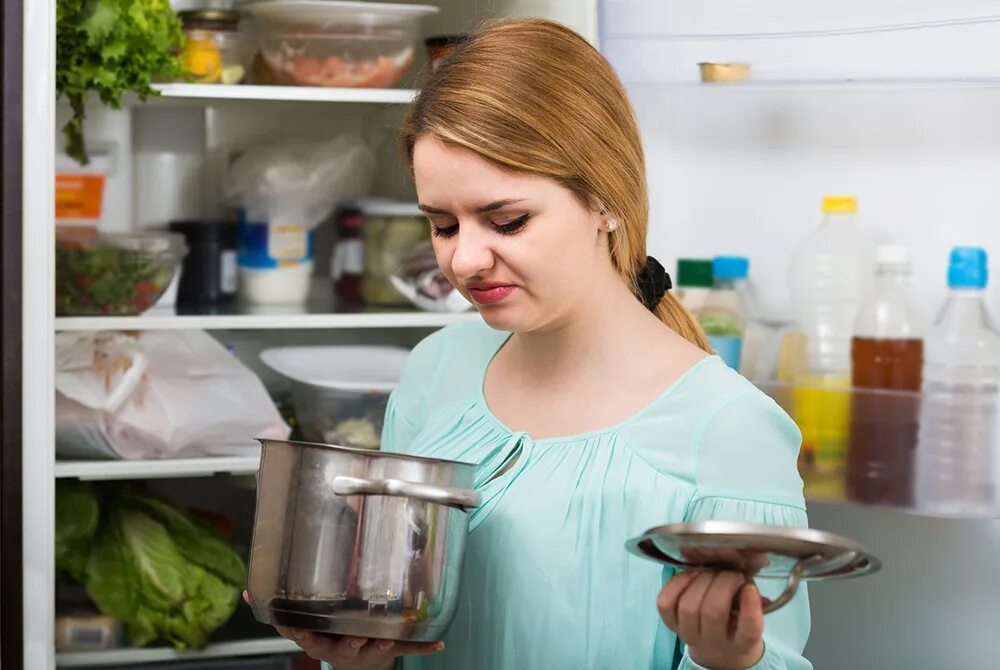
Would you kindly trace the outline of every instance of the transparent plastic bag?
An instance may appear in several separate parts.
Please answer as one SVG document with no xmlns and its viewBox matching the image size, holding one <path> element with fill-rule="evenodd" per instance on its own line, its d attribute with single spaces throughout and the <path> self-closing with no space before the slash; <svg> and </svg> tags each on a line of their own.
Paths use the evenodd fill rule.
<svg viewBox="0 0 1000 670">
<path fill-rule="evenodd" d="M 360 138 L 352 135 L 342 135 L 327 141 L 300 139 L 284 139 L 256 145 L 242 150 L 229 166 L 223 186 L 226 196 L 240 203 L 250 220 L 294 225 L 309 229 L 315 227 L 330 213 L 336 202 L 361 196 L 367 192 L 374 173 L 374 153 Z"/>
<path fill-rule="evenodd" d="M 472 305 L 448 280 L 438 266 L 431 244 L 425 244 L 418 247 L 406 257 L 400 267 L 390 278 L 393 287 L 419 308 L 427 311 L 456 313 L 468 310 Z"/>
<path fill-rule="evenodd" d="M 254 438 L 286 439 L 290 431 L 257 376 L 204 331 L 151 331 L 133 335 L 118 332 L 58 333 L 56 340 L 56 450 L 60 457 L 77 458 L 147 459 L 229 455 L 254 455 L 260 452 Z"/>
</svg>

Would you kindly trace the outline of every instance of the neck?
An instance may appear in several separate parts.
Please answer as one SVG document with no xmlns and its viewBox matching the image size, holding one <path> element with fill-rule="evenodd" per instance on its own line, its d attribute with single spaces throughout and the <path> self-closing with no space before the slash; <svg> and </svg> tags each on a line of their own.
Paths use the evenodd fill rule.
<svg viewBox="0 0 1000 670">
<path fill-rule="evenodd" d="M 600 368 L 616 366 L 621 359 L 607 355 L 613 352 L 634 351 L 665 327 L 631 292 L 616 274 L 611 278 L 596 283 L 585 297 L 569 308 L 566 313 L 542 329 L 518 334 L 511 339 L 512 353 L 525 365 L 539 375 L 548 376 L 570 370 L 584 372 L 583 366 Z"/>
</svg>

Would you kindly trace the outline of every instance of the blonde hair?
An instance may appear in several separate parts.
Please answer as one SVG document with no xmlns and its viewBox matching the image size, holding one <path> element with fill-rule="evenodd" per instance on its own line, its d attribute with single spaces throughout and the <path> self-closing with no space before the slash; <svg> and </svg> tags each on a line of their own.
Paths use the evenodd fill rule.
<svg viewBox="0 0 1000 670">
<path fill-rule="evenodd" d="M 410 107 L 402 131 L 402 143 L 412 166 L 414 145 L 420 136 L 431 135 L 445 143 L 466 148 L 507 170 L 551 178 L 573 192 L 586 206 L 604 209 L 620 223 L 611 236 L 610 253 L 615 269 L 640 300 L 638 278 L 645 268 L 648 221 L 648 197 L 643 153 L 637 124 L 625 90 L 609 63 L 584 38 L 558 23 L 540 19 L 512 19 L 487 25 L 454 49 L 427 81 Z M 653 310 L 658 318 L 679 334 L 706 351 L 712 351 L 700 326 L 669 290 Z"/>
</svg>

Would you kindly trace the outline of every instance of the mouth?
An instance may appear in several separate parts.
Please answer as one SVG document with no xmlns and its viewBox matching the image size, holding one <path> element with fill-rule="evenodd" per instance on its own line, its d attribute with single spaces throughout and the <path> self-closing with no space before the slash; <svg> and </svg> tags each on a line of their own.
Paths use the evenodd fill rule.
<svg viewBox="0 0 1000 670">
<path fill-rule="evenodd" d="M 498 303 L 504 300 L 516 289 L 516 286 L 509 284 L 485 283 L 471 283 L 466 286 L 472 298 L 477 304 L 486 305 L 490 305 Z"/>
</svg>

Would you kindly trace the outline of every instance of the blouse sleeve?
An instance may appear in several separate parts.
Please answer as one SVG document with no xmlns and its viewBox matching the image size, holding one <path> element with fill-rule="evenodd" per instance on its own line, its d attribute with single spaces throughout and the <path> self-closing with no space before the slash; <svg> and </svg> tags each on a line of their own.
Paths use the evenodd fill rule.
<svg viewBox="0 0 1000 670">
<path fill-rule="evenodd" d="M 410 445 L 420 430 L 422 421 L 426 410 L 425 406 L 437 375 L 439 342 L 444 333 L 439 332 L 421 341 L 411 352 L 405 364 L 400 384 L 391 393 L 385 413 L 381 437 L 381 450 L 396 453 L 406 453 Z"/>
<path fill-rule="evenodd" d="M 719 520 L 738 521 L 805 528 L 808 523 L 797 464 L 801 435 L 792 420 L 766 395 L 754 389 L 733 399 L 719 409 L 706 422 L 696 443 L 695 481 L 696 489 L 686 509 L 685 521 Z M 802 584 L 793 599 L 779 610 L 766 616 L 764 634 L 765 652 L 762 659 L 749 670 L 809 670 L 813 667 L 802 655 L 810 630 L 810 613 L 806 587 Z M 757 580 L 761 593 L 773 601 L 784 589 L 784 580 Z M 706 670 L 693 661 L 684 649 L 677 670 Z M 665 579 L 674 573 L 670 570 L 665 570 Z"/>
</svg>

